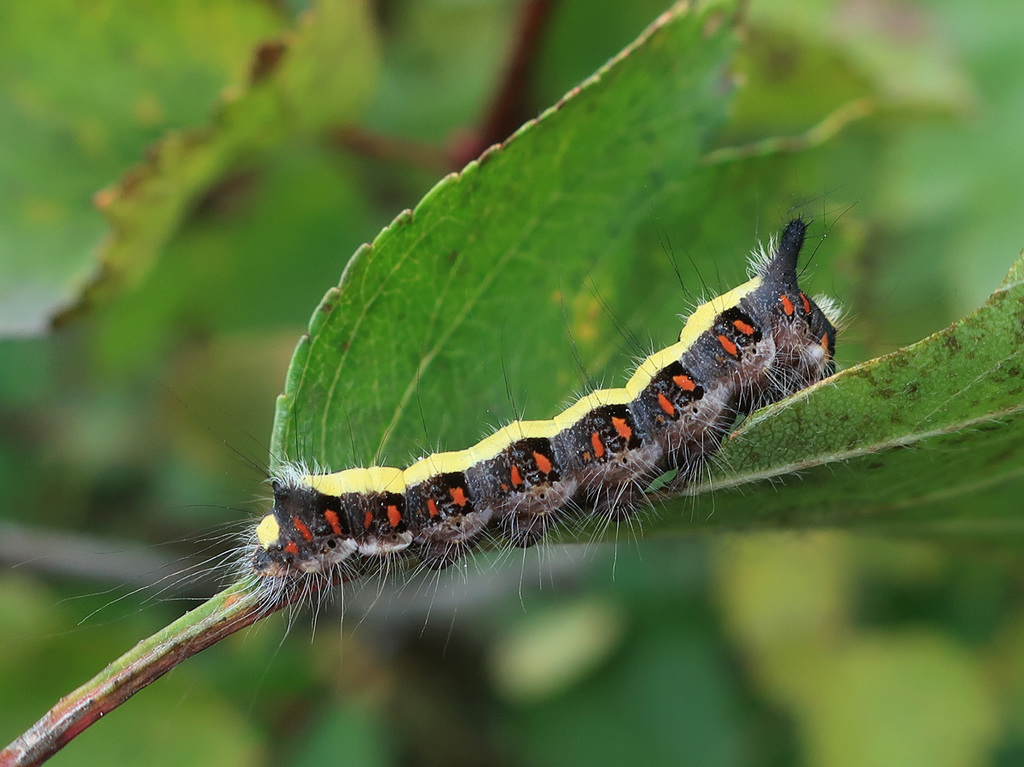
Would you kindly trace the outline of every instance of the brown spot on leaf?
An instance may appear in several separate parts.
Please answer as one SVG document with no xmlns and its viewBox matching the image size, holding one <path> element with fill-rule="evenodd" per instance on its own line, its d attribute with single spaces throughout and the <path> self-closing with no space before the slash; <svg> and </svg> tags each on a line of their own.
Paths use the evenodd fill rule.
<svg viewBox="0 0 1024 767">
<path fill-rule="evenodd" d="M 250 84 L 258 84 L 270 76 L 280 64 L 287 50 L 287 46 L 282 40 L 274 40 L 263 43 L 256 48 L 250 70 Z"/>
<path fill-rule="evenodd" d="M 196 203 L 193 214 L 195 218 L 200 219 L 208 216 L 225 218 L 237 213 L 248 207 L 257 186 L 258 174 L 253 171 L 230 173 L 224 176 L 203 195 Z"/>
</svg>

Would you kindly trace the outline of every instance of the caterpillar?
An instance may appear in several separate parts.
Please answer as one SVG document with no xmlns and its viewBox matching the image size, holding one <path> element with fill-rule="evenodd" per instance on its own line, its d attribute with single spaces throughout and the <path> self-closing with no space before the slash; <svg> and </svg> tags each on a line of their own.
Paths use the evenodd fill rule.
<svg viewBox="0 0 1024 767">
<path fill-rule="evenodd" d="M 808 230 L 800 218 L 788 223 L 778 238 L 753 255 L 751 280 L 699 306 L 687 320 L 676 343 L 645 357 L 623 388 L 594 390 L 548 421 L 514 421 L 468 449 L 428 455 L 404 469 L 377 465 L 326 474 L 288 463 L 272 477 L 273 507 L 256 525 L 249 566 L 253 575 L 282 590 L 312 574 L 332 580 L 348 580 L 385 565 L 395 557 L 416 557 L 422 566 L 436 570 L 453 564 L 487 537 L 494 536 L 521 548 L 536 545 L 552 527 L 579 513 L 609 520 L 623 519 L 649 500 L 646 491 L 654 481 L 673 472 L 665 490 L 678 493 L 701 471 L 739 416 L 786 397 L 834 373 L 837 309 L 828 297 L 807 298 L 798 285 L 797 263 Z"/>
</svg>

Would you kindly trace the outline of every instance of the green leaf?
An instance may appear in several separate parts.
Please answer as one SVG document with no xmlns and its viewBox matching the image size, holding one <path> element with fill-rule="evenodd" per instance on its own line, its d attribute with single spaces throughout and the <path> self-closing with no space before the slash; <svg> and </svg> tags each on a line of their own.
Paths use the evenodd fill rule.
<svg viewBox="0 0 1024 767">
<path fill-rule="evenodd" d="M 686 193 L 693 174 L 725 116 L 729 56 L 735 41 L 721 5 L 688 13 L 681 6 L 661 18 L 648 33 L 561 102 L 503 144 L 437 185 L 412 212 L 403 215 L 351 259 L 339 288 L 328 292 L 297 350 L 278 409 L 272 447 L 275 459 L 301 459 L 336 468 L 364 464 L 386 455 L 401 462 L 440 446 L 467 447 L 486 430 L 525 409 L 530 417 L 549 417 L 573 390 L 591 385 L 573 367 L 573 343 L 589 371 L 601 366 L 614 325 L 603 301 L 634 323 L 660 305 L 645 298 L 648 261 L 671 267 L 659 248 L 637 255 L 634 241 L 638 224 L 649 225 L 652 205 Z"/>
<path fill-rule="evenodd" d="M 172 9 L 87 13 L 82 24 L 96 34 L 70 40 L 71 51 L 85 59 L 86 75 L 67 72 L 68 62 L 25 65 L 36 52 L 30 25 L 51 28 L 64 20 L 47 18 L 47 12 L 5 11 L 0 16 L 20 30 L 16 41 L 27 50 L 0 56 L 0 78 L 10 71 L 16 87 L 0 97 L 0 135 L 19 149 L 0 157 L 0 192 L 10 193 L 14 202 L 0 210 L 0 268 L 0 332 L 23 334 L 41 331 L 54 314 L 66 319 L 68 313 L 142 282 L 181 223 L 219 183 L 233 181 L 230 175 L 257 161 L 261 153 L 290 139 L 304 138 L 353 119 L 371 97 L 377 70 L 376 34 L 366 3 L 347 0 L 321 0 L 292 33 L 249 47 L 274 31 L 262 12 L 198 9 L 183 1 Z M 91 101 L 77 92 L 77 80 L 97 81 L 107 88 L 130 76 L 116 54 L 122 35 L 132 40 L 122 55 L 138 58 L 148 78 L 122 83 L 124 93 L 97 91 Z M 77 145 L 73 166 L 51 166 L 55 148 L 68 141 Z M 149 148 L 145 161 L 128 171 L 117 184 L 97 193 L 161 133 L 163 137 Z M 235 69 L 253 59 L 250 73 L 226 78 L 221 60 L 230 51 Z M 203 128 L 182 128 L 202 121 L 217 90 L 223 91 L 211 123 Z M 187 82 L 160 83 L 160 76 L 188 77 Z M 190 59 L 193 46 L 214 61 Z M 143 26 L 149 36 L 141 43 L 133 23 Z M 104 237 L 104 223 L 95 206 L 105 214 L 112 231 Z M 74 79 L 76 92 L 68 95 L 68 80 Z M 233 79 L 245 85 L 224 88 Z M 92 50 L 99 40 L 103 53 Z"/>
<path fill-rule="evenodd" d="M 93 300 L 111 287 L 134 284 L 147 274 L 160 250 L 198 199 L 224 174 L 291 135 L 323 130 L 336 123 L 353 119 L 370 95 L 376 70 L 376 46 L 372 23 L 365 3 L 346 0 L 322 0 L 294 35 L 259 47 L 248 87 L 236 93 L 228 94 L 210 129 L 170 134 L 151 149 L 148 161 L 128 173 L 119 185 L 102 193 L 97 200 L 116 232 L 103 257 L 105 274 L 86 292 L 85 301 Z"/>
<path fill-rule="evenodd" d="M 93 195 L 138 159 L 145 148 L 168 131 L 203 123 L 219 90 L 240 78 L 254 43 L 279 31 L 275 16 L 265 5 L 236 0 L 212 4 L 203 0 L 142 0 L 128 4 L 101 0 L 74 8 L 73 23 L 67 6 L 60 3 L 3 3 L 0 7 L 0 26 L 5 40 L 0 48 L 0 250 L 0 334 L 27 335 L 44 331 L 52 314 L 73 302 L 84 284 L 97 270 L 96 257 L 107 228 L 92 203 Z"/>
</svg>

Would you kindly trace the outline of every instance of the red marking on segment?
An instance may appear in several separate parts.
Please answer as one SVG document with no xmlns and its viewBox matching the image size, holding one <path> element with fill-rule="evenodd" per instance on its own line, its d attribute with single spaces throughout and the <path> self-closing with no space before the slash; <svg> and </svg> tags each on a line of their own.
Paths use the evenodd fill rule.
<svg viewBox="0 0 1024 767">
<path fill-rule="evenodd" d="M 800 296 L 803 306 L 804 310 L 806 314 L 811 314 L 811 308 L 809 300 L 803 292 L 800 292 Z"/>
<path fill-rule="evenodd" d="M 342 535 L 338 514 L 333 510 L 328 510 L 324 512 L 324 516 L 330 525 L 333 531 L 337 535 Z"/>
<path fill-rule="evenodd" d="M 779 299 L 782 304 L 784 312 L 788 316 L 792 316 L 794 312 L 794 306 L 792 302 L 786 294 L 781 294 Z"/>
<path fill-rule="evenodd" d="M 605 453 L 605 447 L 598 433 L 596 432 L 592 432 L 591 437 L 591 441 L 594 451 L 594 456 L 598 459 L 602 458 Z"/>
<path fill-rule="evenodd" d="M 295 528 L 306 541 L 312 541 L 313 535 L 309 528 L 299 517 L 295 516 L 292 520 L 293 525 Z"/>
<path fill-rule="evenodd" d="M 450 488 L 449 491 L 453 501 L 458 507 L 464 507 L 468 502 L 464 489 L 460 486 Z"/>
<path fill-rule="evenodd" d="M 367 511 L 364 516 L 364 520 L 363 524 L 364 528 L 368 530 L 371 526 L 373 521 L 373 515 L 372 511 Z"/>
<path fill-rule="evenodd" d="M 552 471 L 553 467 L 551 460 L 547 456 L 540 452 L 534 451 L 533 455 L 537 466 L 540 472 L 544 474 L 548 474 Z"/>
<path fill-rule="evenodd" d="M 738 352 L 738 348 L 735 343 L 730 340 L 726 335 L 719 335 L 718 338 L 719 342 L 724 350 L 731 356 L 737 356 Z"/>
<path fill-rule="evenodd" d="M 673 376 L 673 381 L 683 390 L 688 392 L 696 390 L 696 383 L 688 376 L 684 374 Z"/>
<path fill-rule="evenodd" d="M 827 333 L 822 335 L 820 342 L 821 347 L 828 353 L 829 351 L 829 341 Z"/>
<path fill-rule="evenodd" d="M 746 322 L 740 319 L 733 320 L 734 327 L 741 333 L 746 336 L 750 336 L 754 334 L 755 330 L 753 326 Z"/>
<path fill-rule="evenodd" d="M 285 551 L 293 555 L 297 555 L 299 552 L 298 545 L 294 542 L 289 542 L 284 548 Z"/>
<path fill-rule="evenodd" d="M 388 521 L 391 527 L 394 528 L 398 527 L 402 521 L 402 516 L 397 506 L 392 504 L 387 506 L 387 515 Z"/>
<path fill-rule="evenodd" d="M 628 441 L 632 438 L 633 434 L 632 430 L 627 423 L 626 419 L 618 417 L 612 417 L 612 424 L 619 436 Z"/>
<path fill-rule="evenodd" d="M 427 498 L 427 504 L 428 512 L 430 517 L 434 517 L 439 516 L 440 512 L 439 511 L 436 503 L 433 498 Z"/>
<path fill-rule="evenodd" d="M 675 407 L 667 397 L 663 393 L 659 392 L 657 396 L 659 405 L 666 414 L 672 416 L 675 412 Z"/>
<path fill-rule="evenodd" d="M 522 476 L 517 465 L 512 464 L 510 472 L 510 476 L 511 480 L 513 486 L 517 487 L 522 485 L 523 481 Z"/>
</svg>

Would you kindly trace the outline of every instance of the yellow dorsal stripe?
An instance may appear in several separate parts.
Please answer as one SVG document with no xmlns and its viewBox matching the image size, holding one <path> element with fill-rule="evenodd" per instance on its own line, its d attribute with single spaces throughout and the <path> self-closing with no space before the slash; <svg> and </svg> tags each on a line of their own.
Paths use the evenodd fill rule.
<svg viewBox="0 0 1024 767">
<path fill-rule="evenodd" d="M 699 306 L 689 317 L 680 334 L 678 342 L 647 357 L 639 366 L 623 388 L 597 390 L 583 397 L 552 419 L 544 421 L 516 421 L 500 429 L 473 446 L 464 450 L 436 453 L 418 460 L 405 470 L 379 466 L 351 469 L 330 474 L 308 475 L 302 478 L 303 484 L 327 495 L 338 496 L 347 493 L 387 492 L 404 493 L 406 489 L 439 474 L 463 472 L 478 462 L 493 458 L 514 442 L 528 438 L 552 438 L 577 422 L 592 410 L 605 405 L 624 405 L 630 403 L 648 386 L 655 375 L 673 362 L 678 361 L 699 337 L 712 326 L 716 317 L 759 287 L 762 278 L 755 278 Z"/>
<path fill-rule="evenodd" d="M 318 475 L 308 475 L 302 479 L 304 484 L 328 496 L 339 496 L 346 493 L 374 493 L 388 492 L 403 494 L 406 489 L 404 473 L 401 469 L 379 466 L 356 468 L 330 474 Z"/>
</svg>

